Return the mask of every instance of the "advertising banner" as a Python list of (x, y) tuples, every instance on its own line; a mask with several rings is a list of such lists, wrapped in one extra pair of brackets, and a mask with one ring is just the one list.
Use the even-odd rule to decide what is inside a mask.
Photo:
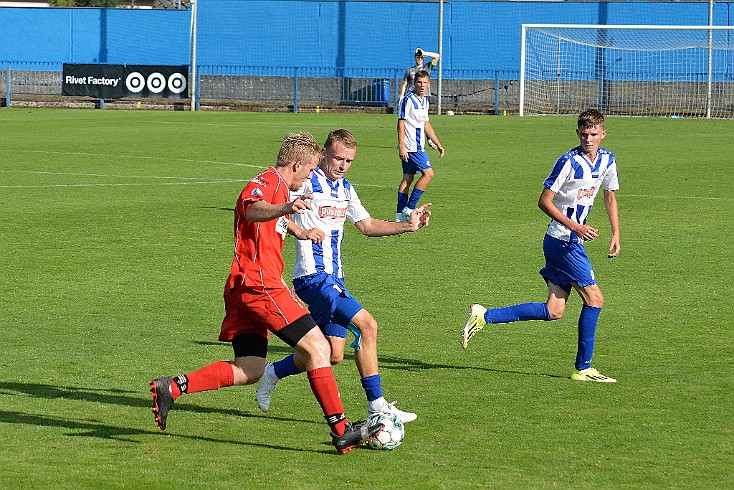
[(188, 98), (188, 66), (124, 65), (92, 64), (63, 64), (62, 85), (62, 96), (89, 96), (102, 99), (114, 99), (126, 97), (149, 98)]

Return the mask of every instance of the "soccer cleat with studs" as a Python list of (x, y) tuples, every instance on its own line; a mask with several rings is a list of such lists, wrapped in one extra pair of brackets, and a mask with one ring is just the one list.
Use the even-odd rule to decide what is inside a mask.
[(589, 368), (582, 370), (577, 370), (572, 373), (571, 378), (572, 380), (581, 381), (589, 381), (607, 383), (615, 383), (616, 379), (603, 375), (593, 368)]
[(171, 377), (162, 377), (154, 380), (150, 383), (150, 390), (153, 399), (152, 404), (152, 410), (158, 427), (162, 430), (166, 430), (166, 425), (168, 413), (174, 403), (174, 399), (170, 391), (170, 384), (173, 378)]
[(370, 426), (363, 424), (352, 424), (347, 422), (345, 429), (345, 433), (339, 437), (333, 432), (331, 432), (332, 442), (339, 453), (343, 454), (353, 449), (358, 446), (367, 444), (379, 434), (384, 428), (384, 424), (380, 423)]
[(484, 316), (487, 310), (487, 309), (478, 304), (472, 304), (470, 308), (469, 316), (462, 332), (462, 338), (460, 343), (463, 348), (466, 349), (471, 338), (478, 332), (483, 329), (486, 324)]

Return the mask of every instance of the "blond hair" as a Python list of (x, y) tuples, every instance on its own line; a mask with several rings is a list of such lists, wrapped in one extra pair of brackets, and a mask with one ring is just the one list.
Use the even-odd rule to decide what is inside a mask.
[(324, 149), (331, 149), (335, 143), (339, 142), (346, 148), (353, 149), (357, 149), (357, 143), (355, 138), (352, 133), (345, 129), (338, 129), (329, 133), (326, 140), (324, 144)]
[(285, 136), (277, 157), (276, 166), (281, 167), (286, 166), (297, 161), (306, 162), (310, 162), (320, 153), (320, 147), (311, 134), (306, 132), (299, 133), (288, 133)]

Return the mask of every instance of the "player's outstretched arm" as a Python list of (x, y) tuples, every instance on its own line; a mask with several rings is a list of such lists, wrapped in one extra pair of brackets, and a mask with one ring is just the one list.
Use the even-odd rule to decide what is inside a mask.
[(369, 217), (354, 224), (363, 235), (371, 237), (388, 236), (417, 231), (421, 228), (428, 226), (431, 214), (431, 210), (426, 209), (433, 204), (427, 203), (417, 208), (411, 213), (410, 220), (406, 222), (391, 222)]

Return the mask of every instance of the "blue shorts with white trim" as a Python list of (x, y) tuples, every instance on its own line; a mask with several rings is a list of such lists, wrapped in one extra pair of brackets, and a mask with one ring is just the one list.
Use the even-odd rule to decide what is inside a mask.
[(309, 311), (316, 322), (327, 336), (346, 338), (346, 326), (350, 324), (351, 320), (363, 307), (347, 290), (342, 279), (328, 273), (318, 273), (307, 276), (300, 277), (293, 280), (294, 289), (298, 295), (308, 306)]
[(408, 153), (408, 161), (402, 161), (403, 174), (409, 175), (419, 173), (420, 171), (432, 168), (432, 165), (426, 151), (420, 151), (416, 152), (412, 152)]
[(561, 287), (567, 293), (571, 293), (572, 283), (576, 283), (580, 288), (596, 284), (595, 276), (590, 261), (582, 244), (562, 241), (546, 234), (543, 243), (543, 249), (546, 261), (546, 266), (540, 270), (540, 274), (545, 280)]

